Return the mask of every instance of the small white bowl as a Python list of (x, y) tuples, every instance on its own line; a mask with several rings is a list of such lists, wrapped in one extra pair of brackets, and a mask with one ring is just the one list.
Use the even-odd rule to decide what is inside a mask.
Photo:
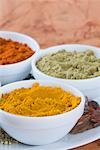
[(37, 82), (44, 86), (58, 87), (58, 86), (62, 88), (66, 91), (69, 91), (73, 93), (74, 95), (79, 96), (81, 97), (81, 101), (79, 105), (77, 107), (70, 111), (62, 114), (52, 116), (40, 117), (30, 117), (20, 116), (5, 112), (6, 111), (0, 110), (0, 124), (3, 129), (10, 135), (17, 140), (23, 143), (31, 145), (42, 145), (51, 143), (56, 141), (60, 139), (70, 132), (70, 131), (74, 126), (78, 120), (82, 115), (84, 110), (85, 98), (81, 92), (75, 88), (70, 86), (66, 84), (55, 82), (43, 80), (38, 81), (36, 80), (28, 80), (26, 81), (22, 81), (13, 83), (0, 87), (0, 92), (4, 94), (5, 93), (7, 93), (15, 89), (22, 88), (22, 87), (26, 88), (30, 87), (35, 83)]
[(97, 57), (100, 58), (100, 48), (95, 47), (87, 45), (75, 44), (65, 44), (67, 45), (62, 45), (58, 46), (50, 47), (44, 50), (39, 52), (39, 53), (35, 55), (34, 59), (32, 61), (32, 72), (33, 76), (37, 79), (45, 79), (53, 81), (59, 81), (67, 84), (67, 83), (77, 88), (82, 91), (85, 95), (91, 97), (89, 98), (99, 97), (100, 95), (100, 76), (98, 77), (87, 79), (74, 80), (73, 78), (73, 80), (67, 79), (63, 79), (49, 76), (40, 71), (36, 66), (36, 62), (41, 58), (44, 56), (57, 52), (60, 50), (65, 49), (67, 51), (87, 51), (85, 50), (89, 49), (93, 50)]
[[(32, 56), (25, 60), (17, 63), (4, 65), (0, 65), (0, 80), (2, 85), (12, 82), (24, 79), (29, 74), (31, 70), (31, 61), (34, 56), (33, 54)], [(39, 46), (37, 42), (33, 39), (30, 37), (26, 35), (15, 32), (4, 31), (0, 31), (0, 37), (7, 39), (12, 39), (10, 40), (16, 41), (21, 43), (25, 43), (34, 51), (38, 52), (39, 50)]]

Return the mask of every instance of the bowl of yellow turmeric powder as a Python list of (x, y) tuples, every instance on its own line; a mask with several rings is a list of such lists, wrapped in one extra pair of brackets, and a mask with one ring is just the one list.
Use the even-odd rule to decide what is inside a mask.
[(51, 143), (56, 141), (62, 138), (67, 134), (68, 134), (82, 115), (84, 110), (85, 98), (83, 94), (77, 89), (73, 87), (63, 83), (56, 82), (44, 80), (28, 80), (26, 81), (22, 81), (9, 84), (2, 87), (0, 87), (0, 94), (2, 94), (0, 100), (0, 124), (3, 129), (11, 136), (15, 139), (23, 143), (31, 145), (43, 145)]

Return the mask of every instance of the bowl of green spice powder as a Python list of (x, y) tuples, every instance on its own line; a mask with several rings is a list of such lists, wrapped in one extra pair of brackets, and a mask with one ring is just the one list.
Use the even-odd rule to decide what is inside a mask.
[(32, 62), (32, 68), (33, 76), (37, 79), (46, 79), (61, 82), (65, 82), (63, 83), (69, 84), (81, 90), (85, 95), (90, 97), (92, 98), (100, 96), (100, 48), (95, 47), (93, 46), (77, 44), (65, 44), (67, 45), (62, 45), (51, 47), (48, 48), (43, 51), (42, 51), (35, 55), (35, 56)]

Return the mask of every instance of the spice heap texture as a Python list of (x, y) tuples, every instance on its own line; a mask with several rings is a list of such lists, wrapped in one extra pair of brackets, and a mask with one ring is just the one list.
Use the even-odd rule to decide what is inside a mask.
[(50, 116), (64, 113), (73, 109), (79, 105), (81, 100), (81, 98), (73, 95), (72, 93), (64, 91), (62, 88), (57, 87), (41, 86), (37, 83), (36, 83), (30, 88), (25, 88), (17, 89), (7, 94), (4, 94), (0, 100), (0, 109), (11, 113), (14, 114), (26, 116), (33, 116), (37, 117), (44, 116)]
[(17, 145), (18, 141), (15, 140), (7, 134), (4, 130), (0, 128), (0, 144), (8, 145), (16, 143)]
[(86, 79), (95, 77), (100, 76), (100, 58), (97, 58), (92, 50), (87, 50), (84, 52), (79, 52), (73, 51), (75, 52), (70, 52), (63, 50), (57, 52), (56, 53), (50, 54), (44, 57), (37, 61), (37, 65), (36, 63), (38, 69), (45, 74), (47, 74), (47, 75), (59, 78), (68, 79)]
[(13, 41), (9, 39), (9, 40), (1, 38), (0, 39), (0, 65), (3, 65), (16, 63), (24, 60), (30, 57), (34, 54), (34, 52), (27, 44), (23, 44), (15, 41)]

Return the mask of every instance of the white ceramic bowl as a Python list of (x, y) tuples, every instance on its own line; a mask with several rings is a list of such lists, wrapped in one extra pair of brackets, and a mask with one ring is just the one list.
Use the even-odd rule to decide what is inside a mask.
[[(0, 65), (0, 80), (2, 85), (5, 84), (16, 81), (24, 79), (29, 73), (31, 70), (31, 61), (34, 56), (34, 55), (29, 58), (23, 61), (17, 63), (5, 65)], [(26, 35), (14, 32), (2, 31), (0, 31), (0, 37), (7, 39), (11, 39), (11, 40), (20, 42), (21, 43), (25, 43), (31, 48), (33, 49), (31, 50), (38, 52), (39, 50), (39, 46), (37, 42), (33, 39), (30, 37)]]
[(63, 83), (54, 82), (43, 80), (38, 81), (34, 80), (29, 80), (25, 81), (22, 81), (13, 83), (0, 87), (0, 92), (4, 94), (5, 93), (7, 93), (15, 89), (22, 88), (22, 87), (26, 88), (31, 87), (33, 83), (37, 82), (41, 83), (39, 84), (45, 86), (50, 86), (54, 87), (58, 86), (64, 89), (64, 90), (71, 91), (73, 94), (81, 97), (81, 101), (79, 105), (74, 109), (70, 111), (59, 115), (43, 117), (28, 117), (20, 116), (8, 113), (4, 111), (0, 110), (0, 124), (3, 129), (10, 135), (14, 138), (23, 143), (33, 145), (42, 145), (54, 142), (60, 139), (66, 135), (74, 126), (83, 113), (84, 110), (85, 98), (81, 92), (75, 88)]
[(100, 95), (100, 76), (95, 78), (75, 80), (65, 79), (57, 78), (49, 76), (43, 73), (36, 67), (36, 63), (39, 59), (48, 54), (51, 54), (60, 50), (65, 49), (67, 51), (87, 51), (85, 50), (89, 49), (93, 50), (97, 57), (100, 58), (100, 48), (95, 47), (87, 45), (73, 44), (65, 44), (67, 45), (63, 45), (51, 47), (39, 52), (34, 58), (32, 61), (32, 72), (33, 76), (37, 79), (45, 79), (53, 81), (58, 81), (63, 82), (67, 84), (67, 83), (81, 90), (85, 95), (91, 97), (89, 98), (99, 97)]

